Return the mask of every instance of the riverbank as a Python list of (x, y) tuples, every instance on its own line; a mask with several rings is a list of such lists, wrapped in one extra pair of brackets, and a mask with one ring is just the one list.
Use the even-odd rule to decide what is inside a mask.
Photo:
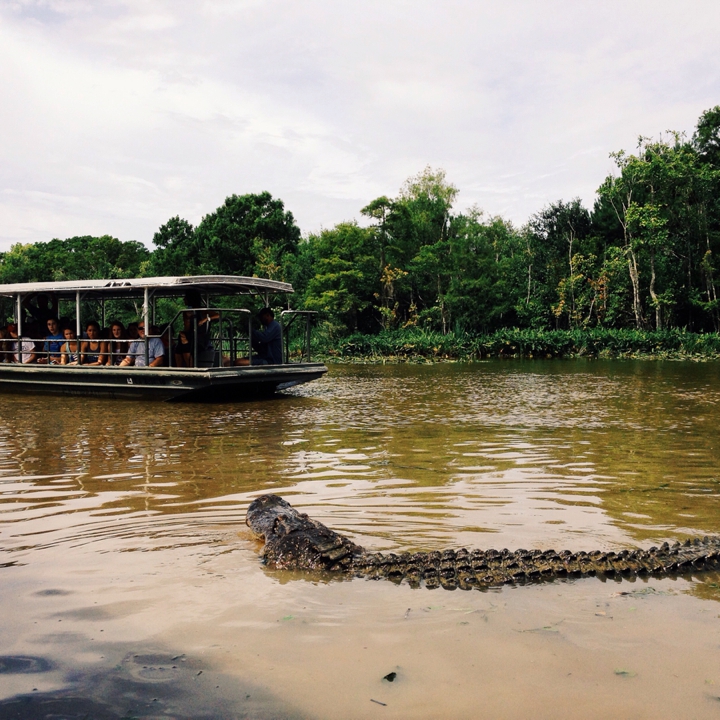
[(683, 330), (641, 331), (628, 329), (546, 330), (503, 329), (487, 335), (473, 335), (462, 333), (443, 334), (415, 329), (382, 332), (376, 335), (353, 334), (345, 338), (332, 340), (317, 333), (313, 349), (314, 357), (325, 361), (357, 363), (467, 361), (495, 358), (571, 358), (582, 357), (644, 359), (687, 359), (705, 361), (720, 359), (720, 335), (716, 333), (694, 333)]

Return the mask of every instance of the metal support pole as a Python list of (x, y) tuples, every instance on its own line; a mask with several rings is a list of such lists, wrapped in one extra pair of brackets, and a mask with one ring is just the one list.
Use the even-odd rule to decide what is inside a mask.
[[(221, 308), (218, 312), (218, 348), (213, 343), (213, 367), (223, 367), (223, 352), (225, 344), (225, 339), (223, 335), (223, 313)], [(209, 337), (209, 324), (210, 322), (209, 317), (210, 313), (208, 312), (207, 328)]]
[(149, 366), (149, 342), (148, 335), (150, 334), (149, 317), (149, 290), (146, 286), (144, 290), (143, 309), (143, 320), (145, 328), (144, 346), (145, 358), (145, 366)]
[(102, 329), (105, 330), (106, 324), (106, 318), (105, 297), (101, 298), (101, 313), (102, 325)]
[(307, 363), (311, 362), (311, 316), (306, 314), (306, 347)]
[[(284, 363), (287, 364), (290, 362), (289, 334), (289, 325), (286, 327), (283, 322), (283, 337), (284, 341), (283, 345), (284, 353)], [(287, 328), (288, 332), (285, 332)]]
[(248, 319), (248, 340), (249, 344), (248, 351), (248, 356), (249, 364), (252, 365), (253, 348), (252, 347), (252, 314), (249, 314)]
[(80, 293), (79, 290), (76, 294), (75, 310), (76, 314), (76, 335), (79, 341), (81, 334), (81, 312)]
[(18, 294), (17, 298), (16, 315), (16, 321), (18, 328), (18, 337), (19, 339), (22, 335), (23, 330), (22, 325), (22, 295)]
[(193, 329), (194, 333), (193, 342), (194, 345), (193, 350), (193, 361), (194, 367), (198, 368), (198, 321), (197, 312), (193, 312)]
[(237, 339), (235, 335), (235, 331), (234, 324), (232, 319), (233, 315), (230, 315), (228, 335), (229, 339), (230, 363), (231, 367), (235, 365), (235, 361), (237, 358)]
[[(78, 290), (76, 293), (76, 341), (77, 359), (78, 365), (82, 365), (81, 344), (80, 338), (81, 336), (81, 312), (80, 293)], [(69, 344), (68, 349), (69, 351)]]

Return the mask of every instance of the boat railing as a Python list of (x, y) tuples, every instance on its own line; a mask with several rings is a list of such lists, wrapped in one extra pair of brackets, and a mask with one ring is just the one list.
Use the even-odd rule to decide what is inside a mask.
[[(35, 355), (34, 364), (57, 365), (62, 364), (54, 359), (63, 356), (63, 347), (69, 343), (74, 344), (76, 349), (66, 353), (78, 359), (71, 364), (78, 365), (88, 364), (84, 359), (84, 355), (109, 356), (113, 359), (112, 365), (118, 364), (114, 361), (127, 357), (130, 344), (143, 341), (138, 338), (134, 339), (124, 338), (99, 338), (93, 342), (109, 346), (105, 351), (99, 349), (94, 351), (90, 349), (83, 350), (82, 346), (91, 340), (85, 336), (71, 339), (56, 340), (46, 337), (34, 338), (24, 334), (22, 337), (0, 340), (0, 363), (24, 364), (14, 359), (17, 355)], [(123, 352), (117, 352), (114, 347), (116, 345), (125, 347)], [(32, 349), (23, 347), (23, 343), (33, 344)], [(51, 345), (59, 346), (60, 350), (50, 350)], [(16, 344), (20, 345), (19, 349)]]
[[(145, 366), (149, 366), (151, 341), (158, 338), (163, 344), (169, 367), (217, 368), (234, 366), (239, 358), (246, 358), (252, 365), (253, 347), (253, 313), (245, 308), (221, 308), (203, 307), (178, 310), (170, 321), (162, 326), (162, 332), (155, 334), (146, 331), (143, 338), (99, 338), (95, 341), (105, 345), (105, 353), (83, 349), (90, 339), (84, 336), (72, 339), (52, 340), (47, 337), (33, 338), (26, 335), (16, 338), (0, 339), (0, 363), (15, 363), (14, 356), (19, 355), (35, 354), (35, 363), (50, 365), (60, 364), (55, 358), (62, 355), (62, 348), (69, 342), (75, 346), (73, 365), (85, 365), (84, 356), (103, 354), (111, 361), (107, 365), (116, 365), (128, 355), (131, 343), (144, 344)], [(311, 327), (316, 311), (286, 310), (280, 313), (282, 332), (283, 364), (311, 362)], [(179, 366), (177, 347), (182, 339), (191, 347), (189, 365), (184, 358)], [(299, 343), (299, 359), (293, 359), (291, 338), (294, 332), (295, 354)], [(33, 350), (21, 348), (24, 343), (33, 343)], [(59, 347), (59, 351), (50, 349), (52, 345)]]
[(289, 363), (293, 362), (291, 358), (291, 331), (298, 320), (304, 318), (305, 322), (304, 328), (298, 328), (302, 334), (301, 339), (302, 344), (299, 362), (311, 362), (311, 332), (312, 322), (317, 313), (316, 311), (294, 310), (286, 310), (281, 312), (281, 323), (283, 331), (283, 336), (284, 362)]
[(14, 342), (14, 340), (6, 340), (2, 339), (4, 340), (0, 340), (0, 363), (10, 363), (14, 362), (15, 350), (12, 349), (12, 345)]

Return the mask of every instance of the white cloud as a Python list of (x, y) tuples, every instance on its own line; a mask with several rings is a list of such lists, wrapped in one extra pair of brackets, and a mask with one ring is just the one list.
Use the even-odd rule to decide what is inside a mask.
[(713, 0), (687, 2), (509, 0), (505, 2), (350, 0), (263, 1), (133, 0), (16, 0), (0, 8), (0, 251), (16, 241), (29, 242), (79, 234), (112, 234), (149, 243), (158, 226), (176, 213), (196, 223), (232, 193), (268, 191), (283, 199), (306, 232), (355, 216), (374, 196), (395, 194), (404, 180), (428, 164), (444, 168), (461, 191), (459, 206), (474, 205), (521, 222), (548, 202), (580, 195), (587, 204), (612, 165), (607, 153), (622, 148), (633, 150), (637, 136), (675, 129), (690, 131), (701, 111), (720, 103), (720, 56), (715, 50), (720, 23), (720, 6)]

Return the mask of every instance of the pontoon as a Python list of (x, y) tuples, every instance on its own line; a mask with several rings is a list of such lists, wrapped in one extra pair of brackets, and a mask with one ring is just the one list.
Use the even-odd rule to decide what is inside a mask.
[[(0, 391), (122, 398), (204, 401), (238, 400), (265, 395), (317, 379), (328, 371), (324, 364), (310, 361), (310, 331), (313, 312), (286, 309), (278, 315), (283, 329), (282, 364), (253, 364), (253, 313), (245, 307), (235, 307), (239, 295), (269, 307), (272, 298), (294, 292), (291, 284), (265, 279), (234, 276), (187, 276), (126, 279), (62, 281), (0, 285), (0, 305), (7, 316), (13, 315), (19, 339), (34, 341), (39, 363), (10, 362), (10, 340), (0, 341)], [(131, 303), (147, 329), (164, 319), (162, 334), (166, 352), (166, 367), (104, 366), (72, 365), (53, 365), (47, 349), (45, 332), (28, 335), (25, 314), (35, 298), (43, 295), (50, 298), (54, 307), (60, 308), (59, 316), (71, 317), (78, 338), (82, 339), (83, 322), (95, 318), (103, 328), (110, 319), (107, 314)], [(191, 367), (178, 367), (173, 354), (182, 327), (183, 313), (192, 312), (194, 327)], [(187, 298), (188, 292), (202, 299), (201, 307), (180, 307), (179, 299)], [(199, 346), (198, 322), (209, 322), (205, 348)], [(147, 359), (151, 340), (162, 336), (148, 332), (143, 341)], [(240, 358), (247, 358), (251, 365), (239, 366)], [(294, 343), (289, 342), (292, 330)]]

